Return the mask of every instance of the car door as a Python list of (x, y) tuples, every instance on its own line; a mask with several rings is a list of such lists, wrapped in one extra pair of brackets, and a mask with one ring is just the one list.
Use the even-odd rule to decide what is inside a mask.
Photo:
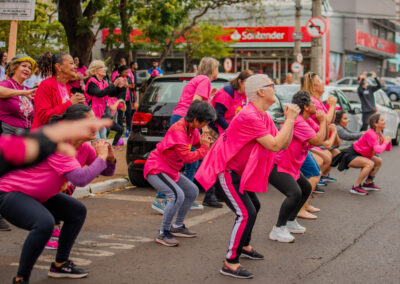
[(358, 132), (360, 129), (362, 125), (361, 118), (360, 114), (356, 113), (355, 112), (352, 108), (349, 102), (342, 92), (338, 91), (336, 91), (336, 97), (338, 98), (338, 102), (340, 102), (340, 105), (343, 111), (344, 110), (348, 115), (348, 124), (347, 128), (351, 131)]
[(384, 130), (384, 135), (387, 136), (391, 137), (393, 139), (395, 138), (397, 134), (398, 122), (399, 119), (397, 113), (392, 108), (391, 102), (390, 101), (385, 92), (381, 90), (377, 90), (374, 94), (376, 104), (378, 109), (378, 113), (382, 115), (385, 120), (386, 124), (386, 126)]

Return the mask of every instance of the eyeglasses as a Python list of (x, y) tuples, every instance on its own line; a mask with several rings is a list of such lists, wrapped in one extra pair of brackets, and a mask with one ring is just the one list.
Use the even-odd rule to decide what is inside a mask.
[(269, 87), (273, 89), (274, 91), (275, 89), (275, 84), (271, 83), (271, 84), (266, 85), (260, 88), (260, 89), (269, 88)]
[(101, 66), (101, 67), (96, 68), (98, 69), (107, 69), (107, 67), (105, 66)]

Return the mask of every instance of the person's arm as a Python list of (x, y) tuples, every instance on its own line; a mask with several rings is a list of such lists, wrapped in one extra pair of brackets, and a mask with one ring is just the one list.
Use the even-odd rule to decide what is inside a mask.
[(215, 105), (215, 109), (217, 114), (217, 118), (216, 122), (225, 130), (229, 125), (229, 124), (224, 117), (225, 113), (226, 113), (227, 109), (224, 105), (220, 103), (216, 103)]
[(26, 90), (21, 90), (13, 89), (1, 86), (0, 87), (0, 98), (3, 99), (10, 98), (16, 96), (25, 96), (32, 99), (33, 96), (36, 91), (36, 89)]
[(292, 104), (286, 106), (285, 114), (286, 120), (282, 127), (278, 133), (275, 137), (269, 134), (262, 137), (256, 139), (258, 143), (259, 143), (265, 148), (269, 150), (274, 152), (278, 152), (279, 150), (286, 149), (292, 140), (294, 123), (296, 118), (300, 111), (299, 106)]
[(116, 87), (112, 84), (109, 85), (109, 86), (102, 90), (93, 82), (90, 82), (86, 91), (89, 95), (101, 98), (106, 96), (108, 95), (112, 97), (115, 97), (119, 92), (119, 88)]
[(183, 163), (188, 164), (190, 164), (203, 158), (207, 153), (209, 149), (209, 147), (205, 145), (201, 145), (201, 147), (194, 151), (191, 151), (188, 146), (189, 145), (178, 144), (173, 147), (173, 148), (179, 159), (183, 161)]
[(346, 140), (352, 141), (357, 140), (364, 134), (361, 132), (351, 132), (341, 126), (338, 125), (337, 128), (338, 135), (341, 139)]
[(64, 174), (65, 177), (73, 184), (77, 186), (83, 187), (87, 185), (107, 168), (107, 164), (106, 161), (100, 158), (97, 158), (92, 164), (84, 168), (78, 168)]
[(316, 117), (319, 123), (319, 129), (316, 135), (307, 141), (312, 145), (315, 146), (321, 146), (323, 143), (325, 139), (327, 130), (326, 118), (325, 114), (321, 111), (319, 111), (316, 113)]
[(328, 134), (330, 131), (331, 135), (327, 140), (326, 140), (322, 143), (322, 147), (323, 146), (327, 149), (329, 149), (334, 145), (337, 134), (337, 132), (336, 127), (331, 127), (334, 125), (330, 125), (330, 127), (328, 129)]
[(332, 123), (334, 123), (333, 122), (335, 118), (336, 112), (336, 108), (337, 98), (331, 95), (330, 97), (329, 95), (327, 102), (329, 106), (329, 108), (328, 112), (326, 116), (326, 120), (328, 125)]
[(377, 85), (375, 86), (371, 86), (371, 92), (372, 90), (371, 94), (380, 89), (381, 87), (380, 81), (379, 81), (375, 72), (373, 72), (372, 75), (373, 79), (374, 78)]
[(384, 138), (384, 142), (382, 144), (376, 143), (373, 146), (374, 151), (378, 154), (381, 154), (384, 150), (390, 151), (391, 147), (391, 138), (387, 136), (387, 137)]

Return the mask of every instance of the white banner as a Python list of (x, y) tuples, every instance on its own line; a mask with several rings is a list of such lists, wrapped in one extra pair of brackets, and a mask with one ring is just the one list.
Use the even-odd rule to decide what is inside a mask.
[(0, 0), (0, 20), (21, 20), (30, 21), (34, 20), (35, 12), (35, 0)]

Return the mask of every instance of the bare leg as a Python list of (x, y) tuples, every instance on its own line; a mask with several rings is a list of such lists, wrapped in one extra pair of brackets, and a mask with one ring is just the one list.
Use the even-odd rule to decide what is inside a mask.
[[(326, 150), (321, 151), (312, 149), (311, 151), (313, 155), (320, 167), (323, 175), (327, 175), (329, 172), (331, 167), (332, 157), (332, 153), (331, 155), (330, 151)], [(320, 163), (317, 159), (318, 156), (321, 160), (322, 158), (322, 166)]]
[[(314, 213), (321, 211), (317, 208), (316, 208), (309, 204), (309, 200), (311, 196), (311, 193), (310, 195), (305, 203), (298, 213), (298, 217), (308, 219), (317, 219), (317, 216), (310, 213), (306, 210), (310, 210), (313, 214)], [(318, 184), (320, 177), (321, 176), (315, 176), (317, 177), (312, 177), (308, 179), (312, 187), (312, 191), (311, 192), (315, 189), (317, 184)]]
[[(381, 158), (374, 156), (370, 159), (374, 162), (374, 167), (370, 174), (369, 174), (371, 177), (375, 177), (380, 168), (381, 167), (383, 162)], [(368, 184), (373, 182), (371, 179), (370, 181), (367, 177), (366, 183)]]
[(358, 178), (357, 179), (355, 186), (361, 186), (362, 181), (371, 173), (374, 167), (375, 163), (371, 160), (367, 158), (359, 156), (358, 156), (349, 163), (349, 167), (356, 168), (361, 168), (361, 171)]

